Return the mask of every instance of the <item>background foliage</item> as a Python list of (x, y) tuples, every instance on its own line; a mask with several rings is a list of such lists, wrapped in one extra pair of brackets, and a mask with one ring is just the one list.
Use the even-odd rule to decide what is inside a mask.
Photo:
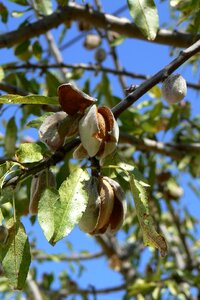
[[(185, 61), (179, 53), (197, 40), (200, 27), (199, 0), (143, 1), (138, 0), (118, 1), (92, 1), (10, 0), (0, 2), (1, 32), (0, 39), (1, 55), (0, 78), (1, 127), (0, 144), (1, 222), (9, 229), (9, 236), (5, 239), (0, 226), (0, 258), (2, 263), (0, 285), (2, 299), (80, 299), (200, 299), (199, 281), (199, 199), (200, 149), (199, 138), (200, 134), (198, 97), (199, 83), (199, 46), (189, 51)], [(58, 85), (71, 81), (83, 91), (97, 99), (100, 106), (106, 105), (113, 109), (118, 118), (120, 137), (116, 157), (110, 156), (105, 163), (110, 168), (102, 168), (102, 174), (115, 179), (126, 192), (127, 212), (123, 227), (115, 236), (107, 234), (91, 237), (79, 231), (77, 224), (87, 204), (85, 193), (80, 180), (89, 176), (85, 170), (91, 165), (87, 159), (80, 161), (72, 159), (72, 152), (76, 143), (72, 140), (53, 154), (38, 138), (38, 129), (45, 117), (60, 109), (57, 94)], [(57, 189), (49, 189), (42, 195), (39, 217), (29, 215), (30, 188), (32, 176), (49, 167), (56, 176)], [(179, 72), (186, 76), (188, 87), (188, 95), (180, 104), (170, 105), (162, 99), (160, 81), (180, 66)], [(157, 249), (144, 247), (143, 235), (150, 236), (155, 229), (164, 235), (168, 246), (168, 254), (163, 258)], [(137, 218), (137, 208), (150, 211), (155, 227), (142, 227), (142, 221)], [(60, 206), (55, 208), (50, 199), (60, 200)], [(63, 238), (53, 249), (44, 238), (53, 244)], [(75, 190), (79, 195), (79, 206), (74, 196)], [(88, 43), (87, 39), (89, 34), (94, 36), (92, 42)], [(66, 207), (64, 199), (68, 199), (70, 207)], [(161, 248), (154, 242), (151, 246)], [(176, 58), (172, 65), (166, 65)]]

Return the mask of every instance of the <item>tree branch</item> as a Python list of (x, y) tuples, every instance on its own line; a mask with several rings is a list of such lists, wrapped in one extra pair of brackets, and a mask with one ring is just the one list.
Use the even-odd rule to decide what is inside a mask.
[(185, 62), (194, 55), (200, 51), (200, 40), (198, 40), (198, 41), (185, 50), (180, 52), (179, 56), (154, 75), (145, 81), (122, 101), (118, 104), (112, 109), (114, 115), (117, 117), (124, 111), (140, 98), (142, 96), (154, 86), (157, 84), (173, 72)]
[[(9, 47), (13, 46), (26, 40), (39, 35), (43, 34), (49, 30), (53, 28), (57, 27), (64, 22), (68, 20), (87, 20), (88, 23), (96, 27), (102, 28), (106, 30), (114, 31), (131, 38), (135, 38), (143, 40), (148, 41), (140, 32), (136, 25), (132, 23), (126, 18), (121, 18), (108, 14), (101, 13), (94, 10), (92, 8), (88, 9), (88, 8), (74, 3), (70, 3), (69, 5), (58, 10), (52, 14), (48, 16), (43, 17), (42, 19), (19, 28), (16, 30), (5, 33), (0, 35), (0, 48)], [(177, 31), (173, 31), (164, 29), (160, 29), (154, 41), (149, 41), (150, 42), (173, 46), (176, 47), (187, 47), (196, 40), (200, 37), (200, 35), (195, 36), (189, 33), (182, 33)]]
[(18, 94), (24, 96), (26, 96), (28, 93), (24, 90), (23, 90), (12, 84), (8, 83), (4, 81), (1, 81), (0, 84), (0, 90), (2, 90), (8, 93), (9, 94)]
[(58, 254), (50, 254), (44, 253), (37, 249), (36, 251), (35, 249), (31, 251), (34, 259), (40, 261), (50, 261), (54, 260), (55, 257), (57, 259), (55, 260), (64, 261), (73, 261), (88, 260), (95, 259), (103, 256), (104, 254), (104, 252), (89, 253), (87, 254), (74, 254), (67, 256), (68, 255)]
[[(164, 78), (170, 74), (191, 57), (195, 54), (200, 51), (200, 40), (191, 46), (180, 53), (179, 56), (161, 70), (141, 84), (138, 88), (128, 95), (124, 100), (119, 103), (114, 107), (112, 109), (113, 114), (117, 117), (150, 89)], [(72, 149), (80, 144), (80, 139), (76, 138), (68, 143), (53, 154), (52, 157), (40, 163), (24, 172), (19, 176), (17, 178), (13, 178), (4, 183), (3, 187), (10, 185), (15, 185), (22, 180), (29, 176), (37, 173), (43, 169), (55, 164), (63, 159), (66, 153), (72, 150)]]
[(73, 291), (74, 290), (70, 291), (69, 289), (63, 289), (58, 292), (59, 296), (64, 297), (66, 297), (66, 295), (71, 294), (89, 295), (94, 294), (106, 294), (121, 291), (126, 290), (127, 286), (126, 284), (121, 284), (123, 285), (116, 286), (112, 286), (107, 288), (97, 289), (79, 289), (79, 288)]
[(166, 143), (154, 140), (147, 138), (138, 138), (134, 136), (132, 136), (124, 132), (120, 132), (120, 142), (124, 143), (128, 143), (135, 146), (137, 150), (147, 151), (147, 152), (151, 151), (160, 154), (168, 156), (175, 160), (179, 160), (183, 158), (186, 154), (195, 154), (200, 153), (200, 143), (180, 144), (170, 143)]
[(32, 299), (35, 300), (43, 300), (43, 298), (40, 292), (40, 290), (36, 283), (33, 279), (30, 273), (30, 271), (27, 276), (27, 284), (32, 295)]
[[(28, 64), (11, 65), (11, 64), (3, 66), (3, 70), (33, 69), (33, 70), (38, 69), (46, 70), (47, 69), (54, 69), (65, 68), (77, 70), (83, 69), (82, 70), (97, 72), (102, 72), (109, 73), (115, 75), (123, 75), (131, 78), (145, 80), (149, 79), (151, 76), (128, 71), (124, 70), (126, 69), (118, 70), (100, 65), (87, 64), (83, 63), (77, 64), (69, 64), (65, 63), (57, 64), (42, 64), (26, 63)], [(200, 84), (198, 84), (187, 82), (187, 86), (191, 88), (199, 90), (200, 88)]]

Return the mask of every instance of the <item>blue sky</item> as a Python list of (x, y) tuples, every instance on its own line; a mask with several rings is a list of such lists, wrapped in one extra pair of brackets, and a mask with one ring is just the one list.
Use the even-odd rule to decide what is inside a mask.
[[(149, 75), (153, 74), (163, 67), (173, 59), (169, 55), (169, 47), (127, 38), (122, 44), (117, 47), (117, 51), (119, 55), (122, 64), (126, 70)], [(45, 239), (41, 230), (37, 223), (33, 228), (25, 217), (23, 221), (32, 240), (32, 236), (31, 232), (37, 232), (37, 244), (40, 249), (44, 249), (48, 253), (58, 253), (63, 252), (67, 254), (70, 253), (66, 245), (67, 240), (73, 244), (73, 248), (75, 252), (82, 250), (87, 250), (95, 253), (99, 249), (94, 239), (79, 231), (78, 227), (74, 229), (66, 239), (60, 242), (54, 247), (50, 246)], [(89, 285), (93, 285), (97, 288), (101, 288), (121, 284), (121, 275), (108, 268), (107, 261), (103, 258), (82, 263), (87, 266), (87, 270), (79, 280), (80, 287), (84, 288)], [(82, 63), (80, 62), (90, 63), (93, 59), (94, 51), (83, 51), (82, 46), (83, 40), (80, 40), (75, 46), (68, 48), (64, 51), (64, 62), (69, 63)], [(197, 218), (198, 215), (197, 205), (199, 208), (199, 200), (191, 191), (187, 186), (188, 177), (184, 176), (181, 180), (185, 189), (185, 194), (182, 202), (188, 207)], [(64, 270), (73, 275), (67, 264), (59, 263), (44, 263), (40, 265), (38, 274), (39, 278), (44, 271), (52, 272), (57, 271)], [(164, 27), (169, 18), (169, 12), (168, 1), (161, 2), (155, 1), (158, 7), (160, 19), (160, 25)], [(193, 91), (189, 89), (186, 99), (190, 101), (192, 105), (192, 110), (194, 115), (200, 112), (200, 103), (198, 100), (198, 95)], [(183, 66), (178, 70), (189, 82), (197, 82), (198, 78), (198, 74), (194, 74), (189, 66)], [(123, 5), (126, 1), (122, 0), (115, 1), (102, 1), (105, 11), (112, 12)], [(15, 60), (12, 49), (0, 49), (0, 65), (11, 60)], [(111, 76), (113, 94), (123, 98), (122, 91), (116, 76)], [(17, 19), (13, 18), (6, 26), (1, 26), (0, 30), (3, 32), (7, 30), (12, 30), (17, 28), (17, 24), (21, 23), (21, 18)], [(65, 43), (78, 34), (76, 24), (73, 22), (72, 29), (68, 32)], [(115, 293), (114, 298), (104, 295), (98, 296), (98, 300), (104, 300), (113, 299), (118, 300), (122, 299), (122, 293)], [(9, 119), (16, 109), (16, 108), (9, 108), (3, 116), (5, 120)], [(141, 270), (144, 268), (149, 254), (147, 249), (144, 253), (145, 258), (142, 263)], [(14, 9), (20, 8), (7, 0), (2, 2)], [(127, 85), (138, 84), (139, 81), (127, 78)], [(129, 12), (126, 11), (120, 15), (130, 18)], [(149, 95), (145, 94), (139, 101), (149, 99)], [(93, 76), (91, 72), (86, 72), (85, 78)], [(113, 66), (112, 60), (108, 59), (108, 66)], [(93, 85), (97, 82), (99, 77), (93, 79)], [(0, 132), (5, 131), (0, 123)], [(36, 132), (32, 132), (35, 138), (37, 137)], [(189, 205), (187, 200), (193, 198)], [(171, 27), (176, 28), (175, 22)], [(92, 1), (85, 1), (88, 3), (92, 3)], [(82, 1), (75, 2), (82, 4)], [(51, 32), (55, 33), (55, 29)], [(80, 79), (80, 86), (82, 82)]]

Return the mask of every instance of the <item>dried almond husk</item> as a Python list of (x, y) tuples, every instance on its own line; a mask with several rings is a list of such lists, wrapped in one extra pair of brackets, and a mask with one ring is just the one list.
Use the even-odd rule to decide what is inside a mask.
[(59, 102), (61, 106), (63, 111), (67, 113), (69, 115), (74, 115), (77, 113), (83, 114), (86, 108), (95, 103), (97, 100), (78, 89), (76, 86), (71, 83), (65, 83), (67, 84), (63, 84), (58, 87), (58, 94)]

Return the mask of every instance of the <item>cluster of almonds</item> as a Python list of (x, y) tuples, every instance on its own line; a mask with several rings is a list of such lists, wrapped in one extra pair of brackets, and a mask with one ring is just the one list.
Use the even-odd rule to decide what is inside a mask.
[(89, 198), (87, 207), (79, 223), (80, 229), (92, 235), (101, 234), (106, 232), (115, 233), (121, 227), (123, 223), (126, 210), (125, 200), (125, 196), (123, 191), (119, 184), (114, 180), (104, 176), (105, 177), (91, 177), (87, 183), (86, 190), (87, 188)]
[(81, 143), (74, 152), (73, 156), (77, 159), (82, 159), (86, 157), (91, 157), (95, 156), (101, 160), (113, 152), (116, 148), (119, 136), (119, 128), (111, 110), (106, 106), (98, 108), (95, 103), (96, 99), (84, 93), (70, 83), (59, 86), (58, 91), (59, 100), (62, 110), (62, 111), (53, 114), (45, 119), (39, 130), (40, 139), (53, 151), (57, 150), (60, 146), (64, 144), (65, 139), (79, 133), (81, 141)]
[[(126, 212), (125, 197), (123, 190), (117, 182), (107, 177), (96, 177), (92, 176), (89, 181), (85, 182), (85, 188), (87, 192), (88, 196), (88, 204), (84, 213), (83, 214), (79, 224), (81, 230), (92, 235), (101, 234), (106, 232), (115, 233), (121, 226), (124, 220), (125, 212)], [(33, 177), (31, 184), (31, 190), (29, 210), (30, 214), (37, 215), (39, 202), (43, 192), (48, 187), (56, 187), (56, 182), (54, 174), (49, 170), (45, 170)], [(0, 241), (1, 239), (1, 233), (3, 230), (0, 225)]]
[[(66, 138), (70, 138), (76, 134), (80, 135), (81, 144), (74, 150), (73, 157), (77, 159), (82, 159), (86, 157), (95, 157), (101, 160), (114, 151), (117, 145), (119, 136), (119, 128), (111, 110), (107, 107), (97, 107), (95, 103), (96, 99), (82, 92), (70, 83), (61, 85), (58, 89), (59, 100), (62, 110), (46, 118), (39, 129), (39, 134), (42, 141), (53, 151), (54, 151), (64, 144)], [(88, 204), (79, 224), (81, 230), (92, 235), (108, 232), (114, 233), (120, 228), (123, 222), (126, 209), (125, 202), (125, 196), (123, 191), (118, 183), (112, 179), (100, 176), (96, 177), (92, 176), (89, 181), (84, 184), (88, 194)], [(32, 178), (31, 189), (31, 199), (29, 208), (29, 212), (34, 215), (37, 214), (39, 201), (44, 190), (48, 187), (55, 187), (56, 183), (53, 173), (49, 170), (44, 170)]]

